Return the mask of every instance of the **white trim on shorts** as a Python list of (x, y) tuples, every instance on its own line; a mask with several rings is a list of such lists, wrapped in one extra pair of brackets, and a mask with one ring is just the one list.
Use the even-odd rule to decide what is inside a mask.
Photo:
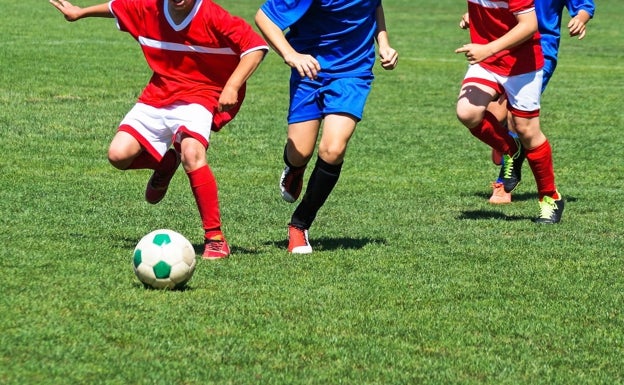
[(158, 108), (142, 103), (136, 103), (133, 108), (129, 111), (120, 123), (119, 126), (127, 125), (131, 127), (157, 151), (162, 157), (174, 141), (179, 143), (181, 139), (182, 128), (186, 131), (197, 135), (203, 138), (206, 143), (209, 143), (213, 116), (206, 108), (199, 104), (174, 104), (166, 107)]
[(518, 75), (508, 76), (504, 76), (496, 74), (484, 68), (478, 64), (474, 64), (469, 66), (464, 79), (471, 78), (483, 79), (487, 81), (496, 83), (502, 86), (505, 91), (509, 105), (514, 109), (521, 111), (531, 112), (540, 110), (541, 92), (543, 73), (542, 69), (536, 71)]

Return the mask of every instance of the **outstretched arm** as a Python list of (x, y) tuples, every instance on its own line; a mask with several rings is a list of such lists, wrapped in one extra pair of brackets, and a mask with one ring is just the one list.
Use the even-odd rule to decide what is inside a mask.
[(292, 68), (296, 69), (301, 77), (307, 77), (314, 80), (321, 69), (319, 62), (313, 56), (305, 54), (301, 54), (294, 50), (285, 37), (282, 30), (260, 9), (255, 16), (255, 22), (267, 41), (276, 52), (281, 56), (285, 63)]
[(88, 17), (105, 17), (110, 18), (114, 17), (109, 8), (109, 2), (83, 8), (76, 6), (65, 0), (49, 0), (49, 2), (63, 14), (66, 20), (71, 22)]
[(376, 10), (376, 19), (377, 29), (375, 37), (378, 45), (381, 64), (382, 67), (387, 70), (391, 70), (395, 68), (398, 63), (398, 52), (390, 46), (387, 32), (383, 7), (379, 5)]

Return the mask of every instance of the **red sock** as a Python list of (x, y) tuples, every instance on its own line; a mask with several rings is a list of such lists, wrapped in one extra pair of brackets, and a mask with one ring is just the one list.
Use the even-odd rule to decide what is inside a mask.
[(473, 135), (499, 152), (511, 155), (515, 154), (518, 149), (517, 145), (514, 140), (509, 134), (507, 129), (501, 124), (491, 112), (486, 111), (484, 115), (484, 119), (476, 126), (469, 130)]
[(550, 196), (556, 199), (559, 199), (555, 185), (555, 181), (551, 147), (547, 139), (544, 143), (533, 149), (525, 149), (526, 154), (526, 158), (534, 175), (537, 186), (540, 201), (545, 196)]
[(206, 239), (221, 232), (220, 228), (221, 224), (216, 180), (210, 168), (207, 165), (193, 171), (187, 173), (193, 194), (195, 198), (202, 222), (203, 227), (206, 233)]

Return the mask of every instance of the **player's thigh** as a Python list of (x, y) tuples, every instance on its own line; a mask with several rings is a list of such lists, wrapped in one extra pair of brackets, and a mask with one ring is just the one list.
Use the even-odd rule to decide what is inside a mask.
[(464, 78), (457, 100), (456, 111), (458, 119), (466, 126), (470, 128), (475, 126), (482, 120), (486, 109), (491, 102), (504, 93), (497, 78), (494, 74), (477, 64), (469, 66)]
[(323, 127), (321, 138), (319, 145), (319, 156), (328, 163), (334, 164), (338, 164), (343, 161), (348, 143), (354, 132), (358, 121), (355, 117), (348, 114), (330, 114), (325, 117)]
[(459, 120), (468, 127), (472, 127), (478, 124), (483, 118), (485, 112), (489, 105), (497, 97), (497, 91), (491, 86), (475, 82), (464, 83), (461, 89), (458, 98), (456, 108), (456, 113)]

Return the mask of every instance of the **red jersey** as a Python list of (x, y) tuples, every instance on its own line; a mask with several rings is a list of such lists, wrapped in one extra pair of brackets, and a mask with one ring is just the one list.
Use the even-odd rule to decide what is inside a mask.
[[(479, 44), (486, 44), (503, 36), (517, 24), (516, 15), (534, 10), (534, 0), (468, 0), (468, 6), (470, 25), (470, 34), (472, 43)], [(540, 35), (537, 31), (533, 36), (524, 42), (510, 49), (502, 51), (479, 63), (485, 68), (499, 75), (510, 76), (536, 71), (543, 67), (544, 61), (540, 43)]]
[(234, 117), (238, 111), (245, 95), (245, 85), (240, 89), (238, 106), (226, 112), (217, 113), (219, 95), (243, 55), (256, 50), (268, 50), (268, 45), (244, 19), (233, 16), (216, 4), (209, 0), (198, 0), (187, 18), (179, 24), (175, 24), (168, 11), (167, 0), (112, 0), (108, 5), (117, 21), (118, 28), (130, 34), (139, 42), (146, 60), (153, 73), (152, 77), (137, 101), (159, 108), (176, 103), (198, 103), (214, 114), (214, 130), (219, 129)]

